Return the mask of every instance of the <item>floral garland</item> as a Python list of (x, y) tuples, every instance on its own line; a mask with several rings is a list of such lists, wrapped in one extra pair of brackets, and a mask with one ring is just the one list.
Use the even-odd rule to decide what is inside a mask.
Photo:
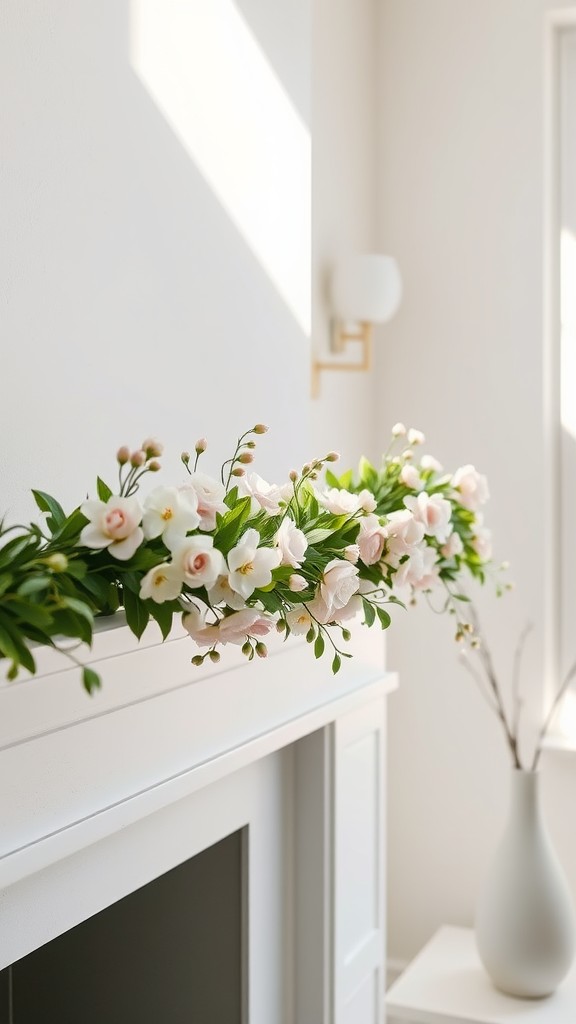
[[(489, 534), (483, 525), (480, 507), (488, 498), (486, 479), (469, 464), (446, 476), (435, 458), (415, 456), (424, 434), (397, 424), (379, 470), (362, 458), (357, 472), (335, 476), (329, 466), (339, 459), (335, 451), (290, 473), (288, 482), (278, 487), (247, 470), (254, 458), (255, 438), (268, 430), (260, 423), (239, 438), (233, 456), (224, 463), (219, 482), (197, 469), (207, 445), (203, 438), (196, 443), (194, 462), (187, 451), (180, 456), (189, 476), (181, 486), (156, 486), (141, 502), (138, 493), (143, 478), (160, 470), (161, 443), (147, 438), (138, 450), (118, 449), (118, 493), (98, 478), (95, 499), (86, 501), (68, 516), (52, 496), (34, 489), (33, 496), (46, 521), (41, 525), (0, 526), (0, 658), (9, 658), (8, 679), (15, 679), (21, 666), (33, 674), (36, 667), (30, 643), (57, 647), (61, 635), (91, 645), (95, 616), (112, 614), (122, 605), (129, 628), (139, 639), (151, 617), (167, 638), (177, 612), (195, 644), (206, 650), (191, 657), (194, 665), (220, 660), (219, 648), (231, 643), (240, 645), (248, 659), (267, 656), (264, 638), (273, 628), (286, 635), (304, 633), (317, 659), (329, 648), (334, 673), (348, 655), (340, 643), (350, 639), (347, 623), (360, 611), (368, 627), (377, 621), (384, 630), (390, 625), (389, 605), (441, 589), (444, 609), (457, 615), (459, 639), (466, 625), (459, 617), (460, 579), (464, 570), (483, 583), (491, 555)], [(90, 693), (101, 684), (96, 671), (76, 661), (82, 669), (84, 686)], [(316, 483), (325, 472), (325, 485)]]

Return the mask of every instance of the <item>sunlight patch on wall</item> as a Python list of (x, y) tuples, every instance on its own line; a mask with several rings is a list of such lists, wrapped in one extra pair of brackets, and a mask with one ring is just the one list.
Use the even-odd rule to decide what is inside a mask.
[(131, 61), (137, 74), (306, 334), (310, 334), (311, 188), (311, 148), (309, 131), (232, 0), (132, 0)]
[(561, 332), (561, 414), (562, 426), (576, 440), (576, 238), (570, 230), (563, 228), (561, 234), (560, 283), (561, 293), (560, 310)]

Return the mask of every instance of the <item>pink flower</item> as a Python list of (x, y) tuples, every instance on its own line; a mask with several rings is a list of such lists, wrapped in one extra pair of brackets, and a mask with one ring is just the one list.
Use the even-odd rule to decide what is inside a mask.
[(441, 553), (444, 558), (450, 559), (462, 553), (463, 549), (463, 544), (459, 534), (455, 531), (453, 531), (448, 538), (448, 539), (441, 549)]
[(386, 530), (382, 527), (378, 518), (376, 515), (370, 514), (360, 521), (360, 531), (358, 537), (359, 554), (362, 561), (367, 566), (375, 564), (380, 561), (383, 554), (386, 537)]
[(308, 544), (306, 537), (302, 531), (296, 527), (295, 523), (290, 518), (286, 517), (282, 522), (275, 537), (275, 542), (281, 555), (281, 565), (288, 565), (299, 569), (305, 556), (305, 554)]
[(343, 551), (343, 555), (345, 559), (349, 562), (353, 564), (357, 563), (360, 557), (360, 549), (359, 544), (352, 544), (345, 547)]
[(416, 589), (429, 589), (436, 582), (438, 574), (435, 564), (438, 558), (437, 552), (423, 542), (419, 547), (413, 549), (408, 559), (399, 565), (393, 579), (395, 589), (410, 586)]
[(374, 512), (377, 506), (377, 503), (372, 492), (365, 488), (360, 491), (358, 498), (360, 504), (359, 507), (367, 514)]
[(407, 496), (404, 500), (404, 504), (413, 514), (416, 521), (422, 523), (426, 535), (433, 536), (442, 544), (446, 541), (452, 529), (451, 521), (452, 507), (449, 501), (437, 494), (430, 495), (424, 491), (416, 496)]
[(292, 574), (288, 580), (288, 586), (291, 592), (297, 593), (303, 591), (308, 588), (308, 583), (306, 579), (302, 576), (298, 574)]
[(452, 485), (458, 492), (458, 499), (463, 506), (471, 511), (475, 511), (488, 500), (489, 496), (488, 484), (485, 476), (478, 473), (473, 465), (467, 465), (458, 469), (452, 478)]
[(244, 483), (244, 487), (247, 494), (251, 496), (258, 505), (273, 515), (280, 513), (280, 502), (283, 500), (281, 490), (277, 485), (269, 483), (255, 473), (251, 473)]
[(333, 559), (325, 567), (319, 587), (320, 595), (330, 613), (344, 607), (359, 587), (358, 573), (359, 571), (357, 567), (342, 559)]
[(213, 547), (213, 537), (194, 536), (186, 539), (172, 549), (173, 563), (178, 566), (181, 572), (183, 581), (191, 588), (198, 588), (203, 586), (211, 588), (225, 569), (224, 559), (220, 551)]
[(412, 465), (404, 465), (399, 475), (400, 482), (404, 484), (407, 487), (414, 490), (420, 490), (423, 485), (417, 469)]
[(143, 541), (144, 533), (140, 526), (142, 511), (136, 497), (128, 497), (111, 496), (107, 502), (96, 500), (89, 500), (81, 505), (81, 513), (91, 521), (82, 529), (78, 544), (94, 549), (108, 549), (111, 555), (122, 561), (129, 560)]
[(386, 548), (386, 558), (390, 565), (397, 566), (401, 558), (406, 554), (410, 555), (416, 547), (420, 544), (424, 537), (424, 526), (414, 518), (413, 514), (406, 508), (389, 514), (385, 528), (385, 534), (387, 539)]
[(199, 519), (199, 530), (204, 531), (213, 531), (216, 527), (216, 513), (225, 514), (227, 507), (224, 502), (225, 492), (224, 486), (207, 475), (199, 472), (191, 474), (188, 482), (179, 489), (184, 494), (190, 493), (194, 495), (196, 500), (196, 509)]
[(257, 637), (265, 636), (271, 631), (275, 624), (274, 618), (267, 616), (256, 610), (246, 608), (223, 618), (216, 623), (206, 625), (206, 618), (207, 610), (204, 606), (198, 607), (192, 606), (188, 614), (183, 617), (183, 625), (194, 641), (200, 646), (212, 646), (216, 644), (226, 645), (228, 643), (242, 645), (248, 636)]

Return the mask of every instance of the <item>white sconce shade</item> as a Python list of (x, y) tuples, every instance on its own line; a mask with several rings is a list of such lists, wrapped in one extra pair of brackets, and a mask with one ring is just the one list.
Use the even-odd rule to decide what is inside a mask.
[(344, 257), (335, 266), (331, 281), (331, 292), (333, 311), (340, 320), (376, 323), (384, 323), (393, 317), (399, 306), (402, 295), (402, 281), (396, 260), (390, 256), (378, 254), (357, 254)]

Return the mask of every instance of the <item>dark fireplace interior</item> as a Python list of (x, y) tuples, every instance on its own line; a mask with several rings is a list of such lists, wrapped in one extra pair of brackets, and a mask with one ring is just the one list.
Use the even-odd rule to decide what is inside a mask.
[(242, 832), (236, 832), (0, 972), (0, 1024), (196, 1024), (240, 1024), (242, 1015)]

